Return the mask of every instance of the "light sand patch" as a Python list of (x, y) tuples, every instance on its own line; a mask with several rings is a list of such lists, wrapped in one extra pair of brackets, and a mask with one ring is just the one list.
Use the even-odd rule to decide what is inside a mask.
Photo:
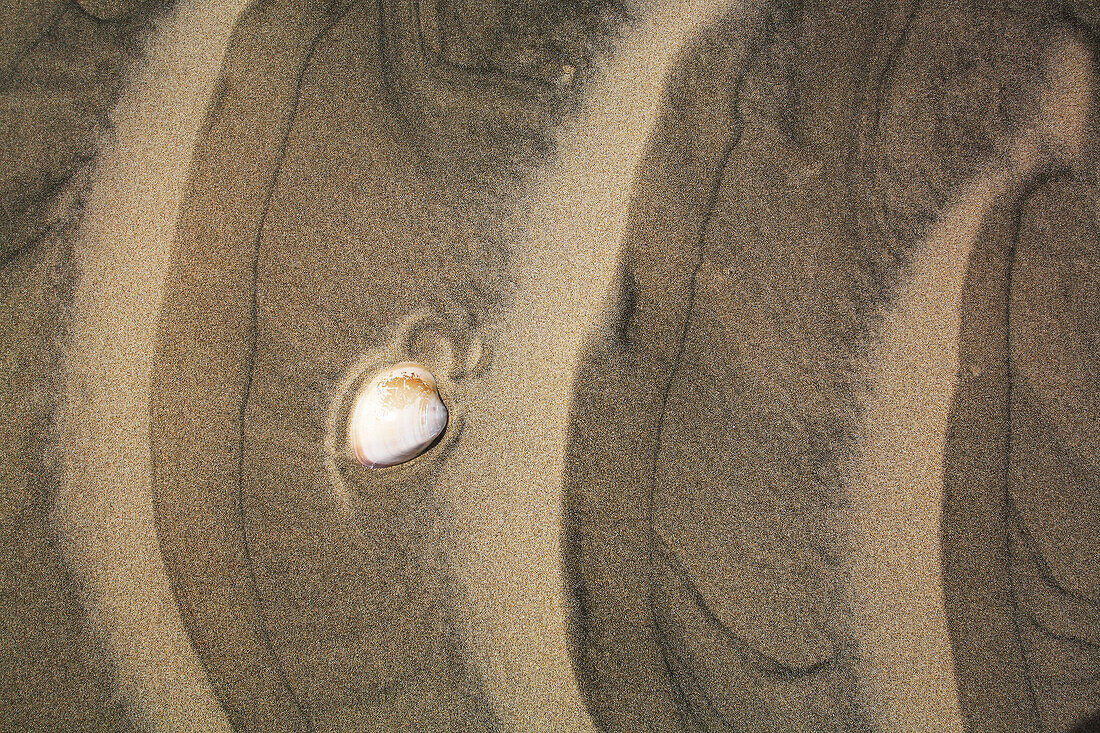
[(668, 73), (680, 45), (704, 22), (716, 18), (726, 4), (707, 0), (688, 0), (642, 10), (640, 21), (626, 32), (615, 56), (593, 87), (583, 114), (563, 136), (553, 162), (537, 174), (531, 214), (516, 251), (517, 297), (506, 321), (490, 373), (468, 409), (463, 434), (464, 447), (444, 469), (440, 488), (453, 513), (453, 532), (459, 544), (452, 558), (453, 569), (465, 594), (459, 616), (481, 678), (507, 731), (593, 731), (581, 700), (568, 653), (561, 544), (563, 458), (570, 400), (581, 346), (604, 306), (623, 234), (635, 172), (656, 119)]
[(66, 558), (84, 590), (91, 623), (113, 659), (117, 689), (139, 727), (160, 731), (229, 731), (229, 727), (183, 629), (159, 551), (150, 494), (149, 413), (150, 375), (166, 265), (192, 152), (232, 28), (244, 2), (183, 1), (159, 21), (148, 46), (148, 60), (135, 70), (112, 117), (117, 128), (102, 150), (86, 200), (86, 216), (73, 253), (80, 276), (72, 304), (71, 344), (66, 355), (60, 435), (65, 458), (61, 488), (54, 514)]

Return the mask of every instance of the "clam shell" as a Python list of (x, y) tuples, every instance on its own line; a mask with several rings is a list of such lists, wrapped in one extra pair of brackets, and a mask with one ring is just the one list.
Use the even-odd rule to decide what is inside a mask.
[(443, 433), (448, 421), (448, 412), (439, 395), (434, 377), (426, 368), (416, 362), (404, 362), (385, 369), (371, 378), (358, 394), (348, 422), (348, 445), (352, 457), (361, 464), (371, 467), (391, 466), (410, 460), (426, 450)]

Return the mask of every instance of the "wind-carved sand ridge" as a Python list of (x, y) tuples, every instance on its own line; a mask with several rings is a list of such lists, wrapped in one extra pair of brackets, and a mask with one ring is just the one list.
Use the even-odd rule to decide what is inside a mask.
[(229, 727), (184, 631), (160, 556), (150, 497), (149, 448), (149, 393), (156, 328), (169, 249), (193, 148), (233, 24), (244, 2), (181, 2), (159, 22), (148, 46), (148, 61), (135, 70), (112, 117), (116, 127), (98, 162), (86, 200), (86, 215), (73, 252), (80, 275), (72, 303), (71, 342), (66, 355), (60, 439), (65, 455), (63, 476), (54, 518), (68, 563), (85, 590), (91, 625), (112, 656), (117, 690), (138, 726), (155, 731), (229, 731)]
[(468, 406), (463, 448), (444, 469), (440, 490), (453, 511), (453, 531), (457, 544), (450, 564), (465, 592), (465, 607), (458, 610), (478, 670), (507, 731), (593, 731), (582, 703), (569, 655), (561, 562), (562, 472), (569, 404), (582, 343), (603, 311), (619, 250), (635, 171), (657, 115), (667, 74), (679, 47), (699, 25), (718, 16), (727, 3), (703, 0), (640, 8), (640, 21), (629, 29), (584, 104), (584, 112), (561, 136), (554, 160), (538, 174), (530, 216), (516, 249), (517, 295), (505, 323), (491, 369), (474, 403)]
[(872, 353), (872, 396), (867, 406), (858, 464), (854, 468), (849, 519), (849, 596), (853, 617), (851, 628), (860, 646), (860, 682), (874, 719), (884, 733), (963, 730), (944, 609), (940, 533), (943, 492), (943, 460), (949, 409), (959, 365), (960, 296), (967, 265), (985, 222), (997, 205), (1019, 196), (1030, 178), (1046, 165), (1068, 162), (1081, 151), (1095, 83), (1090, 50), (1079, 39), (1064, 39), (1051, 48), (1045, 91), (1037, 120), (1006, 147), (1009, 152), (965, 184), (917, 249), (909, 277), (882, 324), (883, 337)]

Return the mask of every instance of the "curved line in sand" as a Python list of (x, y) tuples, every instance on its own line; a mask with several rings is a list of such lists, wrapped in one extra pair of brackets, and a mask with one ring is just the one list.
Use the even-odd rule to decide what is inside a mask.
[(963, 732), (944, 604), (940, 539), (947, 420), (959, 366), (960, 297), (968, 262), (981, 228), (997, 201), (1019, 194), (1026, 180), (1054, 157), (1073, 158), (1081, 152), (1095, 84), (1090, 51), (1082, 41), (1067, 37), (1051, 46), (1045, 88), (1034, 124), (1019, 135), (1005, 156), (966, 184), (917, 249), (909, 279), (887, 315), (870, 363), (872, 386), (847, 514), (850, 520), (849, 597), (852, 615), (851, 629), (859, 647), (861, 687), (876, 723), (883, 733)]

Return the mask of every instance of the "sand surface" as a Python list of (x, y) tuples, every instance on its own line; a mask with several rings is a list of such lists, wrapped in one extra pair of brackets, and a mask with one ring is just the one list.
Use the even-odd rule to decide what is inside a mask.
[(239, 4), (213, 5), (183, 2), (160, 21), (148, 46), (149, 61), (134, 70), (113, 117), (115, 127), (96, 165), (86, 197), (86, 213), (72, 254), (79, 274), (71, 308), (70, 339), (64, 362), (65, 385), (59, 435), (66, 454), (55, 516), (64, 554), (82, 584), (93, 630), (110, 651), (118, 693), (139, 726), (148, 730), (210, 731), (229, 730), (181, 624), (160, 556), (150, 494), (148, 399), (156, 330), (169, 249), (195, 142)]
[[(262, 4), (181, 2), (158, 21), (111, 117), (112, 127), (62, 126), (66, 142), (49, 161), (30, 150), (5, 168), (14, 178), (42, 164), (68, 175), (100, 151), (82, 177), (82, 219), (60, 205), (51, 225), (20, 199), (7, 261), (3, 293), (12, 313), (8, 410), (17, 417), (3, 465), (20, 466), (49, 439), (49, 372), (63, 373), (57, 443), (63, 450), (57, 502), (47, 526), (49, 469), (34, 463), (46, 500), (13, 469), (4, 484), (38, 531), (21, 535), (23, 579), (58, 590), (36, 600), (67, 639), (32, 681), (72, 668), (65, 704), (103, 730), (163, 730), (654, 730), (959, 731), (1015, 719), (1054, 727), (1090, 699), (1002, 640), (1022, 618), (1064, 623), (1041, 591), (1040, 562), (1077, 598), (1091, 597), (1089, 514), (1069, 528), (1062, 558), (1050, 517), (1081, 497), (1060, 484), (1047, 500), (998, 489), (1007, 467), (982, 457), (1017, 449), (1044, 462), (1054, 449), (982, 428), (984, 420), (1050, 413), (1071, 459), (1091, 470), (1090, 369), (1074, 336), (1051, 326), (1062, 295), (1045, 291), (1046, 208), (1084, 206), (1060, 180), (1029, 189), (1051, 167), (1080, 168), (1094, 84), (1089, 49), (1036, 3), (997, 14), (946, 0), (886, 9), (856, 0), (778, 11), (767, 3), (696, 0), (638, 5), (629, 24), (614, 13), (557, 17), (554, 46), (512, 28), (530, 52), (477, 55), (493, 34), (448, 35), (451, 22), (504, 23), (485, 3), (413, 18), (407, 5), (278, 0)], [(343, 425), (355, 390), (379, 366), (412, 358), (435, 373), (452, 420), (441, 442), (406, 465), (369, 470), (348, 459)], [(1025, 223), (1014, 331), (998, 316), (1017, 217)], [(17, 7), (33, 21), (0, 48), (4, 60), (33, 49), (52, 4)], [(1027, 386), (1046, 401), (1008, 400), (1008, 352), (989, 345), (1000, 329)], [(1067, 654), (1045, 631), (1025, 639), (1031, 654)], [(60, 313), (72, 287), (66, 351), (59, 361)], [(1049, 704), (1033, 710), (1024, 674)], [(1016, 456), (1012, 476), (1041, 483)]]
[(470, 638), (478, 666), (508, 730), (592, 730), (576, 687), (567, 639), (571, 599), (562, 574), (562, 485), (570, 403), (582, 347), (607, 309), (636, 172), (653, 129), (669, 71), (683, 43), (724, 11), (723, 3), (688, 2), (645, 8), (637, 26), (628, 30), (585, 102), (581, 117), (568, 125), (552, 164), (538, 172), (530, 210), (517, 245), (517, 297), (503, 325), (499, 347), (480, 394), (471, 399), (464, 435), (469, 445), (445, 467), (440, 489), (454, 512), (451, 520), (457, 544), (452, 563), (467, 594), (459, 616)]

